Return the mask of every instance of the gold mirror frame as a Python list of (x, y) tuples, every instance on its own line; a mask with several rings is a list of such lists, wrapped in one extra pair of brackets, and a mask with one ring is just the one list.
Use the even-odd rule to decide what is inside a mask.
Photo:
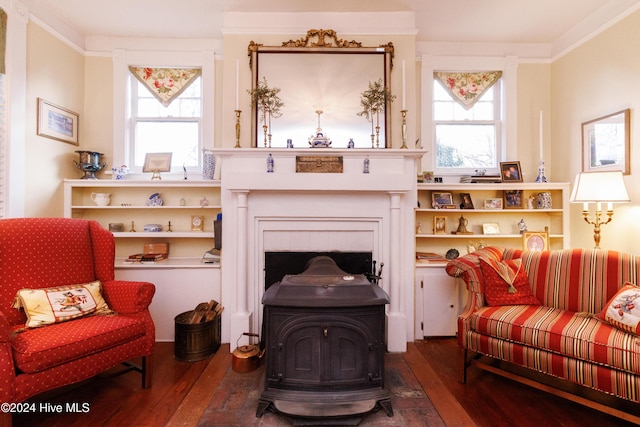
[[(323, 128), (324, 136), (331, 139), (333, 148), (347, 148), (350, 138), (354, 139), (355, 148), (372, 148), (371, 135), (375, 124), (356, 114), (361, 111), (360, 95), (380, 77), (387, 91), (391, 90), (391, 72), (393, 65), (394, 48), (392, 42), (375, 47), (363, 47), (361, 42), (340, 39), (334, 30), (312, 29), (301, 39), (284, 41), (281, 46), (266, 46), (251, 41), (248, 47), (252, 77), (252, 91), (256, 88), (259, 81), (265, 79), (269, 87), (281, 89), (278, 94), (284, 105), (281, 110), (282, 117), (271, 119), (273, 137), (270, 141), (271, 147), (287, 147), (287, 139), (292, 139), (295, 148), (309, 148), (308, 137), (315, 135), (316, 128)], [(380, 129), (376, 136), (379, 142), (379, 148), (391, 147), (391, 100), (386, 100), (384, 110), (380, 115), (378, 124)], [(263, 147), (263, 128), (257, 107), (252, 101), (251, 122), (251, 147)], [(350, 73), (349, 69), (359, 70)]]

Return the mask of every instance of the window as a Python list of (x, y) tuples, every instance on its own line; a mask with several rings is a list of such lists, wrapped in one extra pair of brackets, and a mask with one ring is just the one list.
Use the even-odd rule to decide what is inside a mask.
[(468, 109), (463, 108), (441, 84), (435, 77), (433, 83), (433, 117), (435, 144), (435, 169), (458, 173), (471, 174), (476, 170), (484, 170), (496, 172), (499, 163), (501, 142), (501, 80), (486, 90), (472, 107)]
[(132, 170), (141, 170), (144, 163), (146, 153), (163, 152), (172, 152), (172, 167), (181, 170), (183, 166), (190, 171), (200, 171), (202, 147), (202, 99), (201, 76), (195, 80), (175, 99), (165, 108), (146, 87), (131, 75), (130, 79), (131, 95), (131, 122), (130, 149), (129, 158), (132, 159)]

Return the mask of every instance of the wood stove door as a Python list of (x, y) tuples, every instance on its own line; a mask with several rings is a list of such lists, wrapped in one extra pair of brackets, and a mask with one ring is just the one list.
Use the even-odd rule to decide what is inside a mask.
[(319, 316), (309, 316), (297, 317), (297, 321), (289, 322), (276, 339), (279, 348), (276, 372), (281, 382), (279, 386), (288, 387), (313, 388), (320, 385), (323, 389), (334, 386), (338, 388), (349, 387), (375, 386), (381, 384), (382, 354), (371, 326), (361, 319), (323, 314)]

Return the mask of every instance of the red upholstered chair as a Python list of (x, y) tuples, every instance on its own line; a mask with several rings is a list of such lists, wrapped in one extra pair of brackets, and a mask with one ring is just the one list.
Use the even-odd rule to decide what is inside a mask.
[[(94, 221), (64, 218), (17, 218), (0, 220), (0, 402), (21, 402), (41, 392), (86, 379), (128, 360), (141, 357), (142, 365), (134, 368), (142, 373), (142, 387), (150, 387), (152, 375), (152, 356), (155, 338), (155, 328), (148, 309), (155, 291), (153, 283), (114, 280), (115, 245), (113, 235)], [(102, 294), (109, 307), (115, 314), (87, 316), (65, 322), (32, 328), (25, 328), (26, 317), (23, 309), (11, 308), (17, 293), (22, 288), (44, 288), (86, 283), (99, 280), (102, 286)]]

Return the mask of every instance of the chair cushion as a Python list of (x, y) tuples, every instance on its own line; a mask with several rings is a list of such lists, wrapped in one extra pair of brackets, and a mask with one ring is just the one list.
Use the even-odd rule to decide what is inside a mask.
[(54, 324), (39, 328), (29, 329), (17, 334), (12, 341), (16, 369), (26, 373), (32, 373), (44, 370), (121, 344), (145, 335), (145, 326), (143, 321), (133, 316), (119, 315), (101, 315), (84, 317), (67, 322)]
[(481, 308), (470, 317), (471, 329), (485, 336), (490, 336), (586, 361), (595, 361), (614, 368), (625, 370), (640, 374), (640, 359), (637, 352), (640, 347), (640, 337), (620, 330), (587, 313), (578, 313), (545, 306), (518, 305)]
[(27, 317), (26, 327), (37, 327), (66, 321), (92, 314), (103, 314), (111, 312), (102, 295), (100, 280), (84, 284), (36, 289), (22, 289), (17, 292), (13, 307), (17, 309), (23, 308)]

